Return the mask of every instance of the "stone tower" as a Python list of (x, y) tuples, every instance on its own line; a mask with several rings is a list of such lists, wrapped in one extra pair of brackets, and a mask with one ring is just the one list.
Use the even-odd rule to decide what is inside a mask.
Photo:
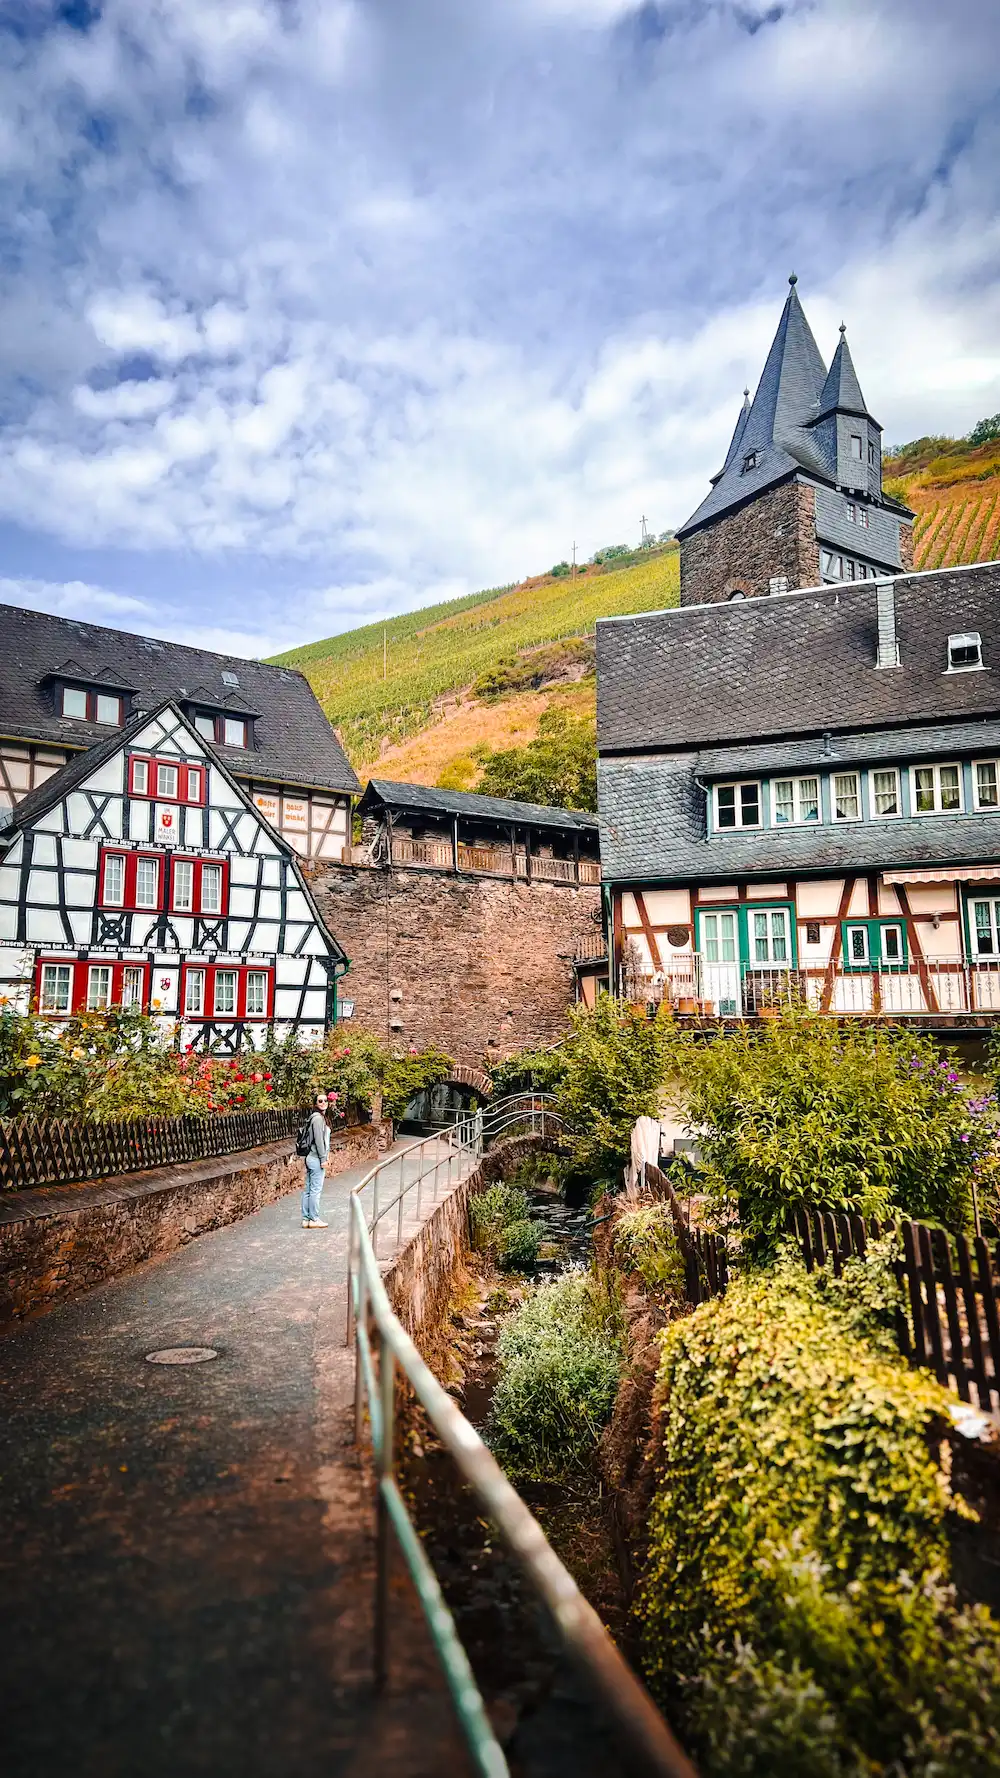
[(723, 467), (712, 479), (711, 492), (677, 533), (681, 546), (681, 603), (687, 605), (778, 593), (798, 587), (883, 576), (912, 568), (912, 512), (882, 491), (881, 428), (866, 407), (842, 324), (840, 342), (827, 371), (797, 295), (795, 274), (752, 404), (747, 390)]

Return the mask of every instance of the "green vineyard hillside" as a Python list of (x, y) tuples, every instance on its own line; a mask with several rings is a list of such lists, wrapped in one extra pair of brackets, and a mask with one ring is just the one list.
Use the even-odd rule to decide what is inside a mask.
[(914, 563), (921, 571), (1000, 558), (1000, 440), (992, 439), (976, 446), (967, 441), (940, 437), (921, 439), (884, 460), (886, 490), (901, 499), (915, 511)]
[[(598, 617), (657, 609), (678, 602), (679, 572), (677, 546), (670, 544), (636, 554), (622, 565), (588, 566), (577, 574), (546, 575), (399, 616), (286, 652), (275, 659), (305, 672), (358, 771), (436, 782), (448, 771), (456, 781), (475, 779), (470, 748), (483, 742), (497, 746), (532, 738), (540, 715), (554, 700), (579, 713), (594, 709), (593, 632)], [(414, 747), (431, 730), (438, 745)]]

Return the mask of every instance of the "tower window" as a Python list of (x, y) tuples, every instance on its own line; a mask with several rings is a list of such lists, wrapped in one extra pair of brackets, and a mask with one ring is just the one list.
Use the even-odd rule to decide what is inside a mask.
[(870, 466), (874, 467), (877, 462), (876, 444), (870, 441), (868, 445), (868, 461)]
[(851, 435), (851, 455), (853, 459), (859, 462), (863, 460), (862, 439), (860, 435)]
[(753, 470), (757, 467), (758, 459), (758, 453), (754, 450), (746, 453), (743, 459), (742, 468), (742, 473), (746, 473)]

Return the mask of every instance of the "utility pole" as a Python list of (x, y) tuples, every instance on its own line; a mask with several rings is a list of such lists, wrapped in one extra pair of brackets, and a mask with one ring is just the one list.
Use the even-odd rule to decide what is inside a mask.
[(649, 547), (650, 540), (647, 528), (647, 522), (644, 514), (641, 518), (641, 540), (640, 547), (644, 549)]
[(572, 547), (572, 574), (575, 578), (576, 572), (576, 544), (574, 539)]

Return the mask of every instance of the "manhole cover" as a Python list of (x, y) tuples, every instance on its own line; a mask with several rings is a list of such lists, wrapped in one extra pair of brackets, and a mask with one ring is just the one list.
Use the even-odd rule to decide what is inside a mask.
[(185, 1365), (198, 1364), (217, 1358), (218, 1354), (215, 1349), (196, 1346), (182, 1346), (155, 1351), (146, 1355), (146, 1362), (167, 1365)]

